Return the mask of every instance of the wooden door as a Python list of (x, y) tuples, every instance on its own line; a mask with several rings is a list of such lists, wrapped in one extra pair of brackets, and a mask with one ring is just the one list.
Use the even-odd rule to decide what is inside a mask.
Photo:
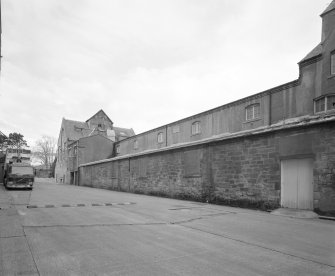
[(313, 159), (291, 159), (289, 160), (281, 160), (281, 203), (282, 207), (298, 209), (302, 209), (311, 210), (313, 209)]

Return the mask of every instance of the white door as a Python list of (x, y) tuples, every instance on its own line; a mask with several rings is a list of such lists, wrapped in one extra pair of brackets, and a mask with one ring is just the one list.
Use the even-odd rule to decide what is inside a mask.
[(313, 159), (291, 159), (289, 160), (281, 160), (281, 206), (288, 208), (313, 210)]

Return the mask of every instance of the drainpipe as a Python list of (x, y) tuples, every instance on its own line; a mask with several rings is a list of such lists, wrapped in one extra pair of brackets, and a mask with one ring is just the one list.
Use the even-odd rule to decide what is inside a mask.
[(128, 158), (128, 169), (129, 173), (128, 180), (128, 190), (130, 193), (130, 178), (131, 174), (130, 165), (130, 158)]
[(76, 154), (76, 161), (77, 173), (76, 177), (77, 175), (76, 179), (77, 183), (76, 183), (79, 187), (79, 139), (76, 144), (77, 144), (76, 147), (77, 145)]
[(268, 112), (269, 110), (269, 114), (268, 118), (269, 116), (268, 120), (269, 120), (268, 124), (270, 127), (272, 123), (271, 120), (272, 120), (271, 115), (272, 110), (271, 106), (272, 102), (272, 93), (269, 93), (269, 105)]

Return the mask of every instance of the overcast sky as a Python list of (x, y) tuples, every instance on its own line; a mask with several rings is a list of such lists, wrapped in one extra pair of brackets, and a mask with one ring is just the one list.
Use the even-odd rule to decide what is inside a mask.
[(62, 118), (85, 121), (102, 108), (113, 121), (115, 126), (132, 128), (139, 133), (230, 102), (296, 79), (298, 75), (297, 63), (321, 41), (321, 20), (319, 16), (332, 0), (28, 0), (2, 0), (2, 69), (0, 79), (0, 130), (6, 134), (20, 131), (32, 146), (43, 135), (58, 137)]

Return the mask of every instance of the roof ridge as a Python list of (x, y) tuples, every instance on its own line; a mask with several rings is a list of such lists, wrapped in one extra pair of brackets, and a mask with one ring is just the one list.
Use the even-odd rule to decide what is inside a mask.
[(65, 121), (77, 123), (85, 123), (86, 125), (86, 122), (80, 121), (75, 120), (67, 119), (64, 118), (63, 120)]

